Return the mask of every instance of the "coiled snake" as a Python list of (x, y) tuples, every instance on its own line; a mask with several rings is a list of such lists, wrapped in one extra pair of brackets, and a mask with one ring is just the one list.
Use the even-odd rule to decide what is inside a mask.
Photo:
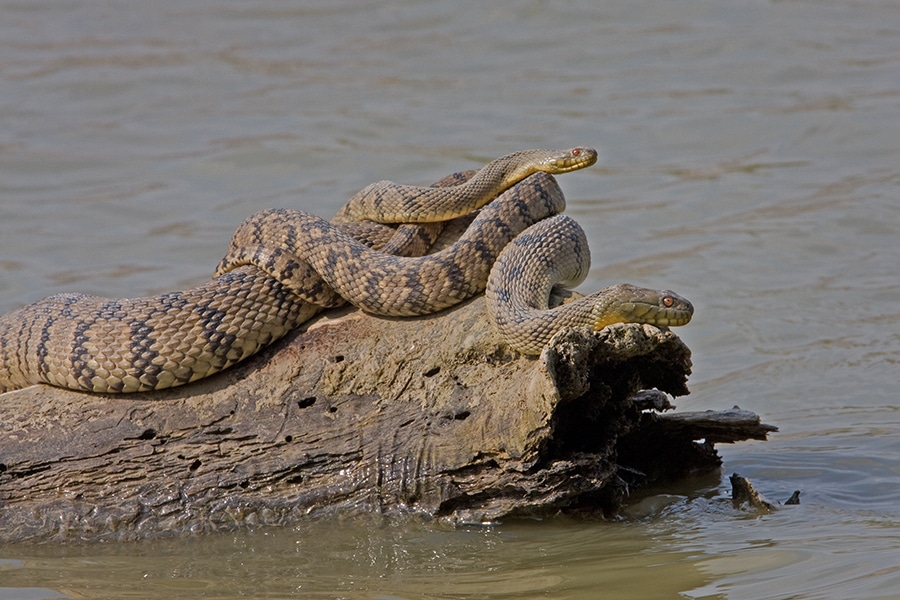
[[(331, 223), (304, 212), (288, 209), (264, 211), (251, 216), (236, 230), (228, 252), (210, 281), (189, 289), (151, 297), (111, 299), (78, 294), (58, 294), (0, 317), (0, 392), (42, 383), (94, 392), (134, 392), (174, 387), (216, 373), (251, 355), (328, 306), (348, 301), (369, 312), (384, 315), (420, 315), (442, 310), (487, 289), (489, 311), (511, 347), (526, 353), (537, 353), (560, 327), (586, 324), (599, 328), (610, 322), (631, 320), (666, 325), (686, 324), (693, 310), (688, 302), (672, 293), (619, 286), (548, 311), (547, 302), (557, 274), (576, 283), (583, 279), (590, 260), (583, 232), (569, 217), (554, 216), (564, 209), (564, 197), (550, 173), (562, 173), (594, 164), (596, 151), (577, 147), (567, 151), (523, 151), (493, 161), (469, 179), (456, 174), (429, 188), (380, 182), (366, 188), (347, 203)], [(423, 257), (442, 227), (425, 223), (456, 218), (481, 208), (455, 244)], [(523, 261), (544, 245), (553, 251), (540, 269)], [(613, 319), (598, 316), (600, 304), (620, 307)], [(421, 222), (392, 229), (362, 219), (398, 223)], [(537, 276), (527, 284), (523, 276), (530, 270)]]

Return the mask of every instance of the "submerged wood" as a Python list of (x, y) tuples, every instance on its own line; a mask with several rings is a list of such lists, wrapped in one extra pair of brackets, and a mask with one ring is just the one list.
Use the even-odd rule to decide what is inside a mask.
[(654, 388), (675, 396), (686, 394), (691, 352), (674, 333), (650, 326), (616, 325), (595, 334), (583, 329), (562, 331), (539, 358), (521, 356), (505, 348), (493, 332), (480, 297), (437, 315), (414, 319), (383, 319), (347, 309), (322, 315), (261, 354), (224, 373), (181, 388), (134, 395), (93, 395), (39, 385), (0, 395), (0, 537), (3, 541), (133, 539), (247, 526), (284, 525), (315, 515), (355, 513), (414, 514), (462, 523), (585, 508), (611, 514), (620, 506), (628, 485), (653, 483), (682, 473), (719, 467), (714, 442), (764, 437), (769, 429), (749, 412), (735, 425), (703, 413), (700, 420), (652, 414), (641, 409), (664, 409), (667, 401), (659, 392), (637, 393)]

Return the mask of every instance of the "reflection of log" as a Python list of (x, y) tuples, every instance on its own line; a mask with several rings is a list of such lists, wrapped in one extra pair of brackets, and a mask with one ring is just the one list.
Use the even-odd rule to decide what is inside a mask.
[[(309, 514), (362, 511), (422, 514), (462, 522), (588, 506), (606, 512), (616, 510), (625, 486), (616, 462), (645, 471), (653, 479), (667, 474), (650, 470), (666, 420), (640, 411), (633, 397), (638, 390), (655, 387), (675, 395), (685, 394), (691, 353), (675, 335), (649, 326), (618, 325), (593, 335), (585, 331), (562, 331), (539, 359), (518, 356), (500, 347), (485, 317), (482, 297), (453, 310), (423, 319), (378, 319), (348, 309), (322, 317), (262, 354), (218, 376), (182, 388), (132, 396), (98, 396), (39, 386), (3, 394), (0, 408), (0, 538), (7, 540), (83, 538), (122, 539), (259, 524), (285, 524)], [(707, 424), (697, 431), (708, 440), (702, 451), (684, 455), (682, 464), (670, 460), (672, 472), (714, 468), (719, 464), (710, 441), (764, 436), (765, 426), (749, 427), (742, 421), (737, 428), (726, 423), (713, 436)], [(671, 438), (690, 447), (696, 435), (680, 425)], [(627, 452), (617, 454), (617, 440), (627, 432)]]
[[(743, 477), (734, 472), (729, 478), (732, 488), (732, 503), (735, 508), (745, 508), (761, 512), (770, 512), (778, 508), (779, 504), (774, 504), (766, 500), (754, 487), (747, 478)], [(789, 498), (783, 504), (784, 506), (799, 505), (801, 492), (796, 489)]]
[(752, 485), (749, 480), (734, 472), (729, 478), (732, 488), (732, 503), (735, 508), (746, 506), (754, 510), (765, 512), (769, 512), (775, 510), (775, 505), (764, 499)]

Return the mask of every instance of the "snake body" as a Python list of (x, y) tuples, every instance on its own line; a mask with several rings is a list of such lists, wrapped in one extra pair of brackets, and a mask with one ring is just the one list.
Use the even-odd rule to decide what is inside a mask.
[(524, 354), (539, 354), (556, 332), (563, 328), (587, 326), (596, 332), (612, 323), (633, 322), (665, 326), (683, 325), (690, 321), (694, 308), (688, 300), (669, 290), (656, 290), (624, 284), (607, 287), (593, 294), (550, 308), (551, 293), (555, 287), (571, 288), (580, 284), (587, 275), (590, 265), (590, 254), (586, 236), (577, 222), (565, 215), (556, 215), (528, 227), (506, 247), (492, 267), (485, 291), (489, 316), (509, 346)]
[[(564, 209), (564, 197), (553, 177), (538, 172), (524, 185), (514, 186), (483, 208), (459, 240), (447, 249), (421, 257), (401, 257), (373, 250), (343, 233), (338, 227), (311, 214), (289, 209), (275, 209), (255, 214), (237, 229), (227, 256), (219, 265), (217, 274), (242, 265), (251, 264), (277, 277), (299, 297), (313, 304), (328, 305), (338, 299), (344, 299), (370, 313), (388, 316), (412, 316), (428, 314), (447, 308), (483, 291), (491, 267), (502, 250), (517, 234), (533, 224)], [(265, 240), (264, 244), (253, 244), (254, 240)]]
[(279, 282), (251, 267), (244, 267), (189, 289), (151, 297), (114, 299), (78, 294), (58, 294), (0, 317), (0, 392), (40, 383), (96, 392), (125, 392), (161, 389), (183, 384), (222, 370), (253, 354), (315, 314), (315, 307), (301, 301)]
[[(425, 188), (380, 182), (356, 195), (331, 223), (301, 211), (282, 209), (253, 214), (235, 232), (228, 252), (211, 280), (193, 288), (152, 297), (114, 299), (75, 294), (59, 294), (0, 317), (0, 392), (40, 383), (96, 392), (127, 392), (163, 389), (206, 377), (248, 357), (326, 307), (348, 301), (371, 313), (386, 315), (421, 315), (441, 310), (483, 291), (493, 265), (513, 265), (517, 258), (503, 259), (516, 246), (532, 254), (539, 236), (533, 235), (514, 245), (509, 241), (564, 208), (563, 196), (551, 175), (594, 164), (596, 151), (580, 148), (565, 151), (528, 151), (497, 159), (465, 182), (466, 176), (450, 176), (438, 187)], [(460, 238), (447, 248), (421, 257), (440, 232), (441, 224), (430, 224), (434, 212), (444, 221), (484, 206)], [(495, 313), (501, 333), (513, 331), (511, 340), (532, 326), (503, 308)], [(394, 229), (358, 220), (394, 221), (406, 210), (417, 225), (404, 224)], [(492, 289), (505, 296), (499, 274)], [(510, 341), (512, 346), (533, 353), (533, 347)], [(422, 202), (438, 207), (431, 212)], [(586, 241), (576, 244), (586, 252)], [(511, 267), (513, 280), (520, 273)]]

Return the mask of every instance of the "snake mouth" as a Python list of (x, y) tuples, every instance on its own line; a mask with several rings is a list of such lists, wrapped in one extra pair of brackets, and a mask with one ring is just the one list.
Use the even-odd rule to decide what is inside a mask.
[(641, 303), (630, 303), (622, 306), (622, 314), (623, 322), (631, 322), (649, 324), (659, 326), (679, 326), (687, 324), (692, 319), (692, 309), (688, 310), (683, 308), (673, 308), (663, 307)]

